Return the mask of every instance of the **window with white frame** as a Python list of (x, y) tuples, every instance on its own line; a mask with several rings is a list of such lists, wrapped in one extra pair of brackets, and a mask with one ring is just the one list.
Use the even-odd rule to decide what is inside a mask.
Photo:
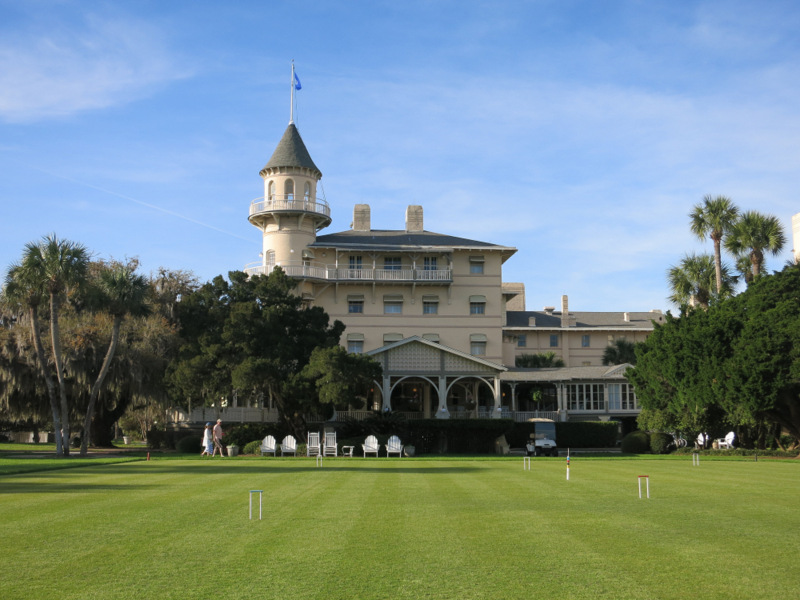
[(485, 314), (486, 301), (486, 297), (482, 295), (474, 295), (469, 297), (470, 315), (481, 315)]
[(437, 257), (433, 256), (434, 257), (425, 257), (423, 262), (424, 266), (424, 270), (428, 271), (431, 270), (437, 270)]
[(304, 187), (304, 198), (305, 202), (308, 202), (311, 198), (311, 186), (309, 182), (305, 182)]
[(363, 313), (364, 305), (364, 299), (363, 295), (348, 295), (348, 313), (353, 314), (359, 314)]
[(349, 270), (358, 270), (362, 269), (362, 256), (358, 255), (349, 255)]
[(363, 353), (364, 343), (364, 335), (359, 333), (352, 333), (347, 335), (347, 348), (349, 353), (359, 354)]
[(484, 274), (484, 256), (470, 256), (469, 260), (470, 264), (470, 274)]
[(605, 387), (603, 384), (581, 383), (567, 385), (567, 406), (569, 410), (579, 410), (596, 411), (605, 410)]
[(384, 270), (401, 270), (401, 257), (397, 256), (390, 256), (384, 258)]
[(470, 354), (474, 356), (486, 356), (486, 350), (487, 340), (486, 335), (482, 334), (470, 334)]
[(422, 315), (433, 315), (438, 314), (439, 297), (435, 295), (424, 295), (422, 299)]
[(276, 190), (276, 186), (274, 181), (270, 181), (268, 185), (268, 200), (272, 202), (275, 198)]
[(402, 295), (388, 295), (388, 294), (384, 296), (384, 314), (402, 314), (403, 299)]
[(288, 200), (293, 200), (294, 194), (294, 181), (291, 179), (287, 179), (284, 184), (284, 188), (285, 198)]
[(634, 410), (638, 408), (638, 404), (636, 398), (633, 388), (627, 383), (622, 383), (618, 384), (608, 384), (609, 410)]

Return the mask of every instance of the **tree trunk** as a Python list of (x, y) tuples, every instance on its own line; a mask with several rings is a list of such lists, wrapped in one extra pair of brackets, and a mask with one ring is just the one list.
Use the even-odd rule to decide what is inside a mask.
[(122, 315), (115, 315), (113, 322), (111, 340), (100, 371), (90, 393), (90, 398), (86, 412), (83, 428), (83, 434), (80, 452), (81, 457), (88, 455), (88, 447), (91, 441), (92, 433), (92, 418), (96, 401), (105, 378), (108, 372), (115, 353), (119, 338), (120, 328), (122, 321)]
[(50, 299), (51, 333), (51, 341), (53, 350), (53, 354), (59, 389), (61, 414), (62, 418), (61, 425), (61, 433), (64, 456), (69, 456), (70, 450), (70, 416), (66, 393), (66, 388), (62, 358), (62, 354), (60, 340), (60, 331), (58, 318), (59, 304), (59, 297), (55, 294), (51, 292)]
[(715, 272), (716, 280), (716, 286), (717, 296), (721, 295), (722, 280), (721, 257), (721, 238), (712, 236), (714, 247)]
[(47, 371), (47, 364), (43, 346), (39, 329), (38, 317), (36, 307), (30, 307), (32, 336), (37, 357), (47, 388), (52, 412), (56, 446), (56, 454), (58, 458), (64, 456), (63, 447), (63, 442), (61, 434), (61, 414), (56, 395), (55, 386), (50, 376)]

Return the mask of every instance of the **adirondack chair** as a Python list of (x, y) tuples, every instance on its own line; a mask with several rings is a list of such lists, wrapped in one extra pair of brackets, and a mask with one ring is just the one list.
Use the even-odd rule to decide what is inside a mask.
[(318, 456), (321, 454), (321, 450), (320, 437), (318, 432), (309, 432), (308, 436), (307, 449), (307, 456)]
[(715, 440), (717, 444), (717, 449), (729, 449), (733, 448), (733, 444), (735, 440), (735, 432), (731, 431), (723, 438)]
[(323, 456), (337, 456), (338, 452), (338, 445), (336, 439), (336, 432), (328, 432), (324, 434)]
[(276, 457), (276, 441), (274, 437), (268, 434), (263, 440), (260, 448), (262, 456), (266, 454), (271, 454)]
[(287, 454), (291, 454), (296, 456), (296, 441), (294, 437), (288, 434), (283, 440), (281, 444), (281, 452), (282, 456)]
[(398, 454), (398, 457), (402, 457), (403, 446), (398, 436), (394, 435), (389, 438), (389, 439), (386, 445), (387, 457), (394, 453)]
[(364, 444), (362, 444), (363, 451), (365, 458), (369, 453), (374, 453), (377, 458), (378, 454), (379, 446), (377, 438), (373, 435), (369, 435), (366, 439)]

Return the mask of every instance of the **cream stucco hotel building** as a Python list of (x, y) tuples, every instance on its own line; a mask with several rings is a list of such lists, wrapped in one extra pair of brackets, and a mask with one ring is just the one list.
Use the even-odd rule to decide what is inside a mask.
[[(606, 367), (600, 362), (605, 348), (613, 340), (623, 338), (633, 342), (642, 341), (664, 317), (660, 311), (607, 313), (570, 311), (567, 297), (562, 295), (560, 307), (547, 307), (540, 311), (526, 311), (524, 284), (503, 282), (503, 265), (517, 253), (513, 247), (433, 232), (425, 228), (423, 206), (409, 205), (397, 230), (372, 229), (370, 205), (356, 204), (350, 229), (333, 233), (324, 232), (331, 225), (330, 206), (317, 192), (322, 173), (312, 159), (295, 124), (291, 121), (273, 154), (260, 173), (264, 183), (264, 196), (250, 203), (249, 221), (263, 233), (262, 261), (245, 269), (250, 274), (269, 274), (277, 265), (298, 282), (297, 292), (310, 304), (318, 306), (347, 326), (341, 342), (350, 351), (370, 354), (383, 365), (384, 379), (374, 385), (371, 410), (400, 411), (410, 418), (476, 418), (507, 417), (523, 420), (535, 416), (566, 420), (601, 420), (630, 418), (639, 413), (636, 398), (623, 376), (625, 367)], [(565, 360), (565, 368), (515, 369), (515, 356), (551, 352)]]

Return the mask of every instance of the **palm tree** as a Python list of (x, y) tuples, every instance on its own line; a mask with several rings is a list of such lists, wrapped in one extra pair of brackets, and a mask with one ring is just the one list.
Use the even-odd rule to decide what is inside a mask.
[(602, 361), (602, 365), (614, 365), (631, 364), (635, 365), (636, 361), (635, 350), (635, 344), (624, 339), (617, 339), (604, 350)]
[(723, 286), (721, 254), (721, 245), (723, 236), (729, 232), (736, 222), (739, 214), (738, 209), (729, 198), (722, 196), (713, 197), (707, 194), (703, 199), (703, 205), (696, 205), (690, 214), (691, 222), (691, 230), (702, 240), (710, 237), (714, 245), (715, 274), (717, 295), (721, 295)]
[(127, 315), (144, 316), (148, 311), (146, 300), (149, 288), (147, 280), (142, 276), (134, 273), (135, 269), (128, 265), (119, 265), (110, 269), (103, 270), (100, 275), (99, 288), (102, 295), (102, 302), (113, 317), (110, 342), (99, 373), (91, 389), (89, 401), (84, 421), (82, 442), (80, 451), (82, 456), (87, 454), (91, 436), (91, 423), (95, 404), (115, 354), (120, 336), (120, 330), (123, 320)]
[[(56, 234), (49, 234), (37, 243), (31, 242), (26, 244), (22, 259), (16, 271), (16, 276), (23, 284), (36, 293), (45, 293), (49, 295), (50, 305), (50, 330), (53, 358), (58, 384), (60, 400), (60, 416), (61, 444), (64, 456), (69, 454), (70, 424), (59, 325), (59, 309), (63, 298), (69, 291), (81, 287), (85, 281), (89, 260), (89, 252), (84, 245), (57, 238)], [(43, 371), (47, 368), (41, 354), (40, 359)]]
[[(715, 295), (716, 271), (713, 257), (708, 254), (697, 255), (688, 253), (677, 266), (671, 267), (668, 271), (668, 279), (672, 294), (668, 299), (676, 305), (687, 304), (691, 307), (699, 306), (706, 309)], [(718, 296), (722, 298), (730, 295), (736, 280), (735, 276), (731, 275), (727, 266), (723, 264), (721, 268), (722, 280), (722, 287), (721, 292)]]
[(27, 311), (37, 361), (48, 392), (53, 420), (55, 435), (57, 457), (63, 456), (61, 413), (55, 386), (49, 371), (41, 336), (38, 309), (44, 297), (43, 284), (37, 273), (21, 264), (13, 264), (7, 273), (3, 293), (4, 301)]
[(523, 354), (516, 357), (514, 366), (522, 368), (560, 368), (565, 366), (565, 362), (552, 351), (539, 354)]
[(780, 221), (772, 215), (767, 215), (754, 211), (746, 211), (741, 217), (731, 231), (725, 242), (726, 249), (736, 256), (747, 254), (750, 259), (752, 276), (757, 279), (760, 275), (764, 264), (764, 253), (766, 252), (776, 255), (782, 250), (786, 242), (786, 237)]

